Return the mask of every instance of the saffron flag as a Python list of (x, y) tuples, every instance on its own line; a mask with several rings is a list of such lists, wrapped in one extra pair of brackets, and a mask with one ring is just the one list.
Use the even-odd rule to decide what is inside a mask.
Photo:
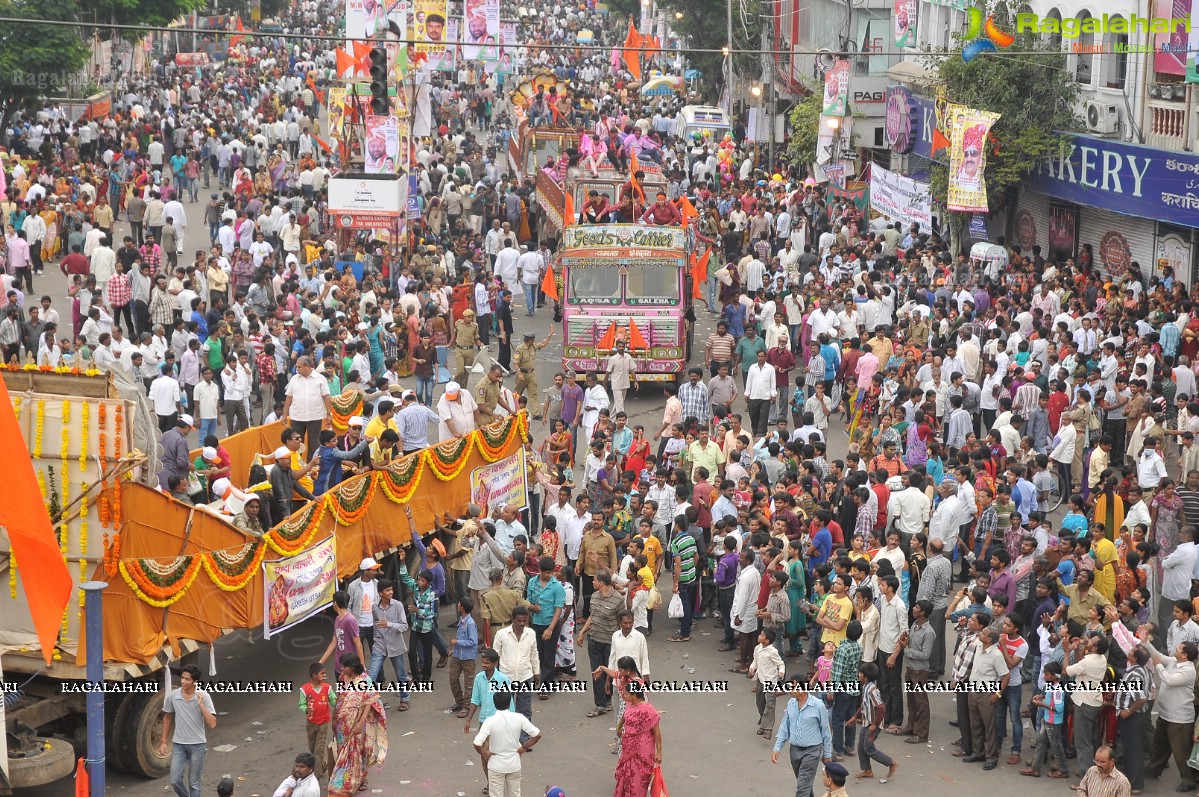
[[(230, 37), (230, 48), (235, 47), (243, 41), (245, 37), (242, 35), (235, 35)], [(235, 29), (239, 34), (244, 32), (245, 28), (239, 16), (236, 21)]]
[(336, 64), (338, 77), (343, 78), (354, 78), (366, 73), (362, 63), (351, 54), (339, 48), (336, 51)]
[(559, 301), (559, 295), (552, 265), (547, 268), (547, 270), (541, 285), (541, 290), (546, 296), (554, 301)]
[(327, 153), (333, 153), (330, 145), (319, 137), (314, 134), (312, 137), (321, 149)]
[(645, 192), (640, 182), (635, 175), (640, 169), (640, 165), (635, 150), (630, 153), (629, 165), (630, 181), (633, 197), (635, 203), (639, 201), (643, 204), (647, 201)]
[(707, 283), (708, 276), (708, 268), (712, 249), (707, 249), (702, 257), (696, 257), (693, 253), (692, 260), (692, 276), (693, 284), (692, 299), (703, 299), (702, 286)]
[(630, 319), (629, 326), (629, 347), (633, 350), (647, 350), (649, 346), (648, 342), (644, 335), (632, 319)]
[(615, 343), (617, 330), (615, 322), (612, 322), (604, 334), (597, 343), (597, 352), (600, 350), (611, 350), (615, 348)]
[(35, 583), (31, 584), (28, 576), (20, 578), (45, 664), (51, 664), (63, 614), (73, 592), (73, 581), (59, 549), (59, 543), (42, 499), (33, 464), (28, 455), (29, 445), (24, 438), (4, 380), (0, 377), (0, 447), (9, 453), (6, 471), (6, 498), (0, 504), (0, 526), (6, 527), (13, 555), (24, 574), (34, 574)]
[(950, 143), (948, 138), (944, 135), (938, 127), (934, 127), (930, 155), (935, 156), (940, 150), (948, 148)]
[(633, 19), (630, 14), (629, 23), (629, 30), (624, 43), (623, 56), (628, 70), (636, 81), (641, 81), (641, 50), (646, 41), (637, 30)]
[(569, 190), (565, 192), (565, 204), (563, 214), (563, 228), (568, 227), (577, 223), (577, 216), (573, 194)]
[(690, 224), (690, 220), (698, 217), (699, 213), (693, 204), (687, 196), (684, 195), (679, 197), (679, 208), (682, 218), (682, 224), (685, 228)]
[(77, 762), (77, 767), (75, 775), (75, 797), (89, 797), (90, 789), (90, 779), (85, 760), (82, 756)]

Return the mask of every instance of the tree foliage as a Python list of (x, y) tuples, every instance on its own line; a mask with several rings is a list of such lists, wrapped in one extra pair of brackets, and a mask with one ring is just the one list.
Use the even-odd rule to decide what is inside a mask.
[[(1001, 53), (984, 55), (967, 62), (957, 57), (930, 58), (929, 62), (938, 75), (949, 102), (998, 113), (1002, 116), (992, 127), (994, 140), (987, 145), (986, 180), (989, 207), (993, 212), (1008, 205), (1023, 179), (1046, 162), (1058, 156), (1066, 142), (1060, 131), (1075, 130), (1080, 123), (1075, 111), (1079, 93), (1078, 85), (1067, 70), (1057, 45), (1044, 42), (1034, 34), (1018, 34), (1009, 50), (1038, 53), (1033, 55), (1006, 56)], [(939, 202), (946, 203), (949, 171), (947, 157), (944, 161), (934, 163), (930, 177), (932, 196)], [(947, 220), (953, 230), (960, 230), (966, 222), (965, 214), (949, 212)]]
[[(719, 50), (728, 46), (727, 23), (727, 3), (734, 0), (663, 0), (661, 6), (666, 9), (671, 28), (681, 35), (687, 46), (700, 50), (711, 50), (715, 52), (698, 52), (683, 50), (690, 66), (701, 71), (704, 77), (703, 85), (707, 86), (713, 100), (723, 87), (724, 57)], [(742, 0), (733, 4), (733, 31), (734, 69), (737, 74), (759, 75), (761, 68), (761, 0)], [(682, 18), (675, 18), (676, 13), (682, 13)]]
[(131, 41), (140, 39), (148, 28), (168, 26), (180, 18), (207, 7), (207, 0), (88, 0), (82, 19), (94, 22), (133, 26), (137, 29), (117, 31), (116, 36)]
[(0, 14), (32, 20), (27, 24), (7, 24), (0, 33), (0, 120), (4, 120), (10, 111), (29, 108), (42, 98), (65, 95), (69, 85), (76, 85), (82, 78), (82, 71), (87, 61), (89, 52), (78, 28), (39, 24), (46, 20), (74, 20), (79, 10), (74, 0), (23, 0), (19, 2), (0, 0)]
[(819, 91), (812, 91), (790, 110), (789, 118), (791, 134), (787, 144), (787, 155), (789, 159), (806, 167), (816, 160), (817, 155), (819, 120), (823, 105), (823, 94)]

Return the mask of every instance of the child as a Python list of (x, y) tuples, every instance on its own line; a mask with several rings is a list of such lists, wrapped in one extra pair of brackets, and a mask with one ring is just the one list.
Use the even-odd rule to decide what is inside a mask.
[(793, 425), (797, 427), (801, 426), (804, 407), (807, 397), (804, 388), (804, 379), (802, 375), (795, 377), (794, 382), (796, 387), (790, 400), (790, 406), (792, 417)]
[(757, 734), (769, 740), (775, 723), (775, 708), (778, 686), (784, 679), (785, 665), (775, 645), (777, 634), (776, 629), (766, 628), (758, 634), (758, 640), (748, 672), (749, 677), (757, 677), (753, 685), (759, 717)]
[[(808, 613), (811, 618), (818, 617), (828, 593), (828, 577), (831, 569), (827, 563), (823, 563), (815, 568), (815, 578), (812, 585), (813, 595)], [(809, 645), (808, 656), (810, 662), (818, 659), (818, 652), (823, 649), (822, 640), (823, 627), (813, 622), (809, 627)]]
[(1062, 666), (1060, 662), (1052, 661), (1044, 665), (1045, 692), (1032, 696), (1031, 705), (1039, 711), (1040, 727), (1032, 767), (1020, 770), (1021, 776), (1040, 777), (1049, 752), (1055, 756), (1055, 765), (1047, 775), (1051, 778), (1068, 778), (1067, 765), (1063, 744), (1062, 733), (1065, 714), (1065, 697), (1060, 681), (1062, 674)]
[(863, 779), (875, 777), (870, 765), (871, 759), (888, 767), (887, 779), (893, 778), (898, 768), (898, 763), (877, 748), (876, 743), (885, 719), (885, 707), (877, 682), (879, 675), (878, 666), (872, 662), (864, 662), (859, 667), (859, 681), (862, 687), (861, 702), (858, 714), (847, 721), (847, 726), (856, 723), (863, 725), (863, 731), (857, 749), (860, 772), (857, 777)]
[(449, 666), (449, 676), (451, 689), (454, 699), (454, 705), (452, 709), (458, 718), (466, 718), (468, 713), (467, 704), (464, 692), (464, 686), (473, 686), (475, 674), (475, 666), (479, 643), (477, 627), (472, 615), (474, 605), (470, 597), (461, 597), (457, 603), (458, 619), (456, 634), (451, 646), (451, 656)]
[(299, 705), (306, 718), (306, 728), (309, 752), (313, 754), (316, 760), (314, 772), (318, 780), (323, 777), (327, 761), (328, 737), (333, 709), (336, 703), (336, 693), (327, 682), (327, 674), (325, 666), (318, 662), (309, 665), (310, 681), (302, 685)]
[(810, 684), (814, 686), (822, 686), (830, 681), (833, 661), (833, 657), (835, 653), (836, 647), (833, 642), (826, 642), (823, 648), (823, 654), (817, 659), (814, 671), (810, 680)]

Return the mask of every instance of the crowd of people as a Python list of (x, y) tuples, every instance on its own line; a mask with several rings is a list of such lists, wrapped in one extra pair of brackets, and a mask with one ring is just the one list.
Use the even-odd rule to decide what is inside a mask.
[[(1085, 243), (1074, 258), (1008, 244), (1005, 270), (971, 264), (934, 230), (876, 224), (792, 167), (775, 177), (752, 159), (738, 124), (728, 141), (672, 135), (681, 98), (641, 98), (623, 65), (576, 43), (583, 28), (611, 46), (618, 24), (594, 11), (556, 7), (519, 23), (531, 70), (550, 71), (573, 93), (535, 92), (515, 103), (501, 82), (522, 79), (468, 63), (432, 78), (435, 134), (414, 146), (420, 216), (405, 252), (368, 237), (339, 237), (328, 215), (326, 183), (345, 167), (321, 134), (322, 90), (333, 84), (336, 57), (323, 43), (284, 37), (237, 44), (227, 62), (188, 70), (157, 60), (148, 76), (121, 78), (108, 118), (74, 123), (53, 107), (9, 120), (5, 132), (0, 340), (4, 362), (116, 369), (144, 384), (162, 433), (161, 488), (177, 500), (209, 506), (254, 537), (352, 474), (390, 467), (405, 454), (463, 434), (514, 412), (530, 413), (530, 506), (468, 511), (417, 533), (409, 559), (363, 560), (360, 575), (335, 595), (335, 636), (302, 692), (309, 744), (279, 795), (353, 794), (387, 755), (387, 715), (421, 705), (417, 691), (388, 708), (378, 690), (388, 662), (396, 683), (427, 682), (442, 668), (495, 797), (518, 793), (520, 762), (541, 740), (532, 705), (557, 698), (550, 685), (575, 678), (591, 683), (589, 718), (616, 713), (616, 795), (644, 795), (663, 760), (663, 730), (649, 693), (651, 638), (686, 648), (704, 617), (719, 628), (718, 648), (755, 690), (758, 735), (789, 754), (800, 797), (812, 791), (822, 761), (826, 789), (843, 789), (853, 755), (860, 778), (897, 776), (896, 743), (927, 745), (936, 700), (925, 685), (953, 684), (954, 756), (989, 771), (1005, 764), (1027, 777), (1065, 778), (1090, 797), (1137, 794), (1174, 761), (1180, 791), (1191, 790), (1199, 595), (1199, 396), (1195, 395), (1199, 324), (1193, 291), (1170, 272), (1106, 271)], [(522, 115), (535, 124), (573, 124), (582, 132), (566, 169), (663, 167), (662, 209), (686, 196), (702, 239), (716, 253), (701, 301), (717, 324), (677, 386), (666, 387), (661, 422), (638, 421), (638, 396), (648, 396), (622, 343), (596, 375), (559, 371), (542, 390), (536, 364), (549, 342), (520, 328), (520, 313), (549, 315), (539, 287), (554, 254), (529, 177), (509, 174), (507, 143)], [(205, 729), (216, 718), (187, 669), (174, 723), (172, 781), (180, 797), (200, 794)], [(285, 423), (265, 493), (237, 491), (222, 438), (276, 419)], [(682, 222), (676, 211), (636, 208), (636, 194), (580, 207), (580, 221)], [(285, 18), (284, 31), (322, 29), (340, 14), (309, 0)], [(329, 429), (334, 396), (361, 393), (365, 408), (341, 436)], [(56, 265), (69, 280), (65, 297), (34, 289)], [(203, 247), (187, 253), (188, 223), (208, 237)], [(452, 640), (441, 634), (441, 606), (453, 606)]]

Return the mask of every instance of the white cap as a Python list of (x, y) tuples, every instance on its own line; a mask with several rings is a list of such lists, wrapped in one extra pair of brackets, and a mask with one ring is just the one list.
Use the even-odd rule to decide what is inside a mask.
[(257, 493), (251, 492), (247, 493), (244, 499), (244, 503), (247, 504), (251, 502), (260, 502), (260, 495)]
[(194, 420), (191, 415), (183, 414), (179, 416), (179, 420), (189, 426), (195, 426)]
[(223, 497), (224, 493), (231, 488), (231, 484), (228, 478), (222, 477), (212, 482), (212, 493), (218, 498)]
[(218, 458), (218, 454), (215, 448), (210, 446), (206, 446), (201, 450), (201, 455), (205, 460), (212, 461), (216, 461)]
[(366, 557), (361, 561), (359, 570), (371, 570), (380, 568), (381, 566), (373, 557)]
[(402, 395), (402, 399), (406, 400), (411, 399), (416, 399), (417, 395), (415, 391), (410, 389), (404, 391)]
[(285, 446), (281, 446), (274, 451), (274, 457), (276, 461), (286, 459), (290, 457), (292, 453), (290, 449)]
[(364, 331), (370, 328), (368, 322), (360, 322), (356, 328), (360, 331)]
[(455, 381), (450, 381), (445, 388), (445, 392), (446, 396), (452, 398), (457, 396), (461, 389), (460, 384)]
[(347, 423), (348, 426), (364, 426), (365, 422), (362, 416), (351, 416)]

